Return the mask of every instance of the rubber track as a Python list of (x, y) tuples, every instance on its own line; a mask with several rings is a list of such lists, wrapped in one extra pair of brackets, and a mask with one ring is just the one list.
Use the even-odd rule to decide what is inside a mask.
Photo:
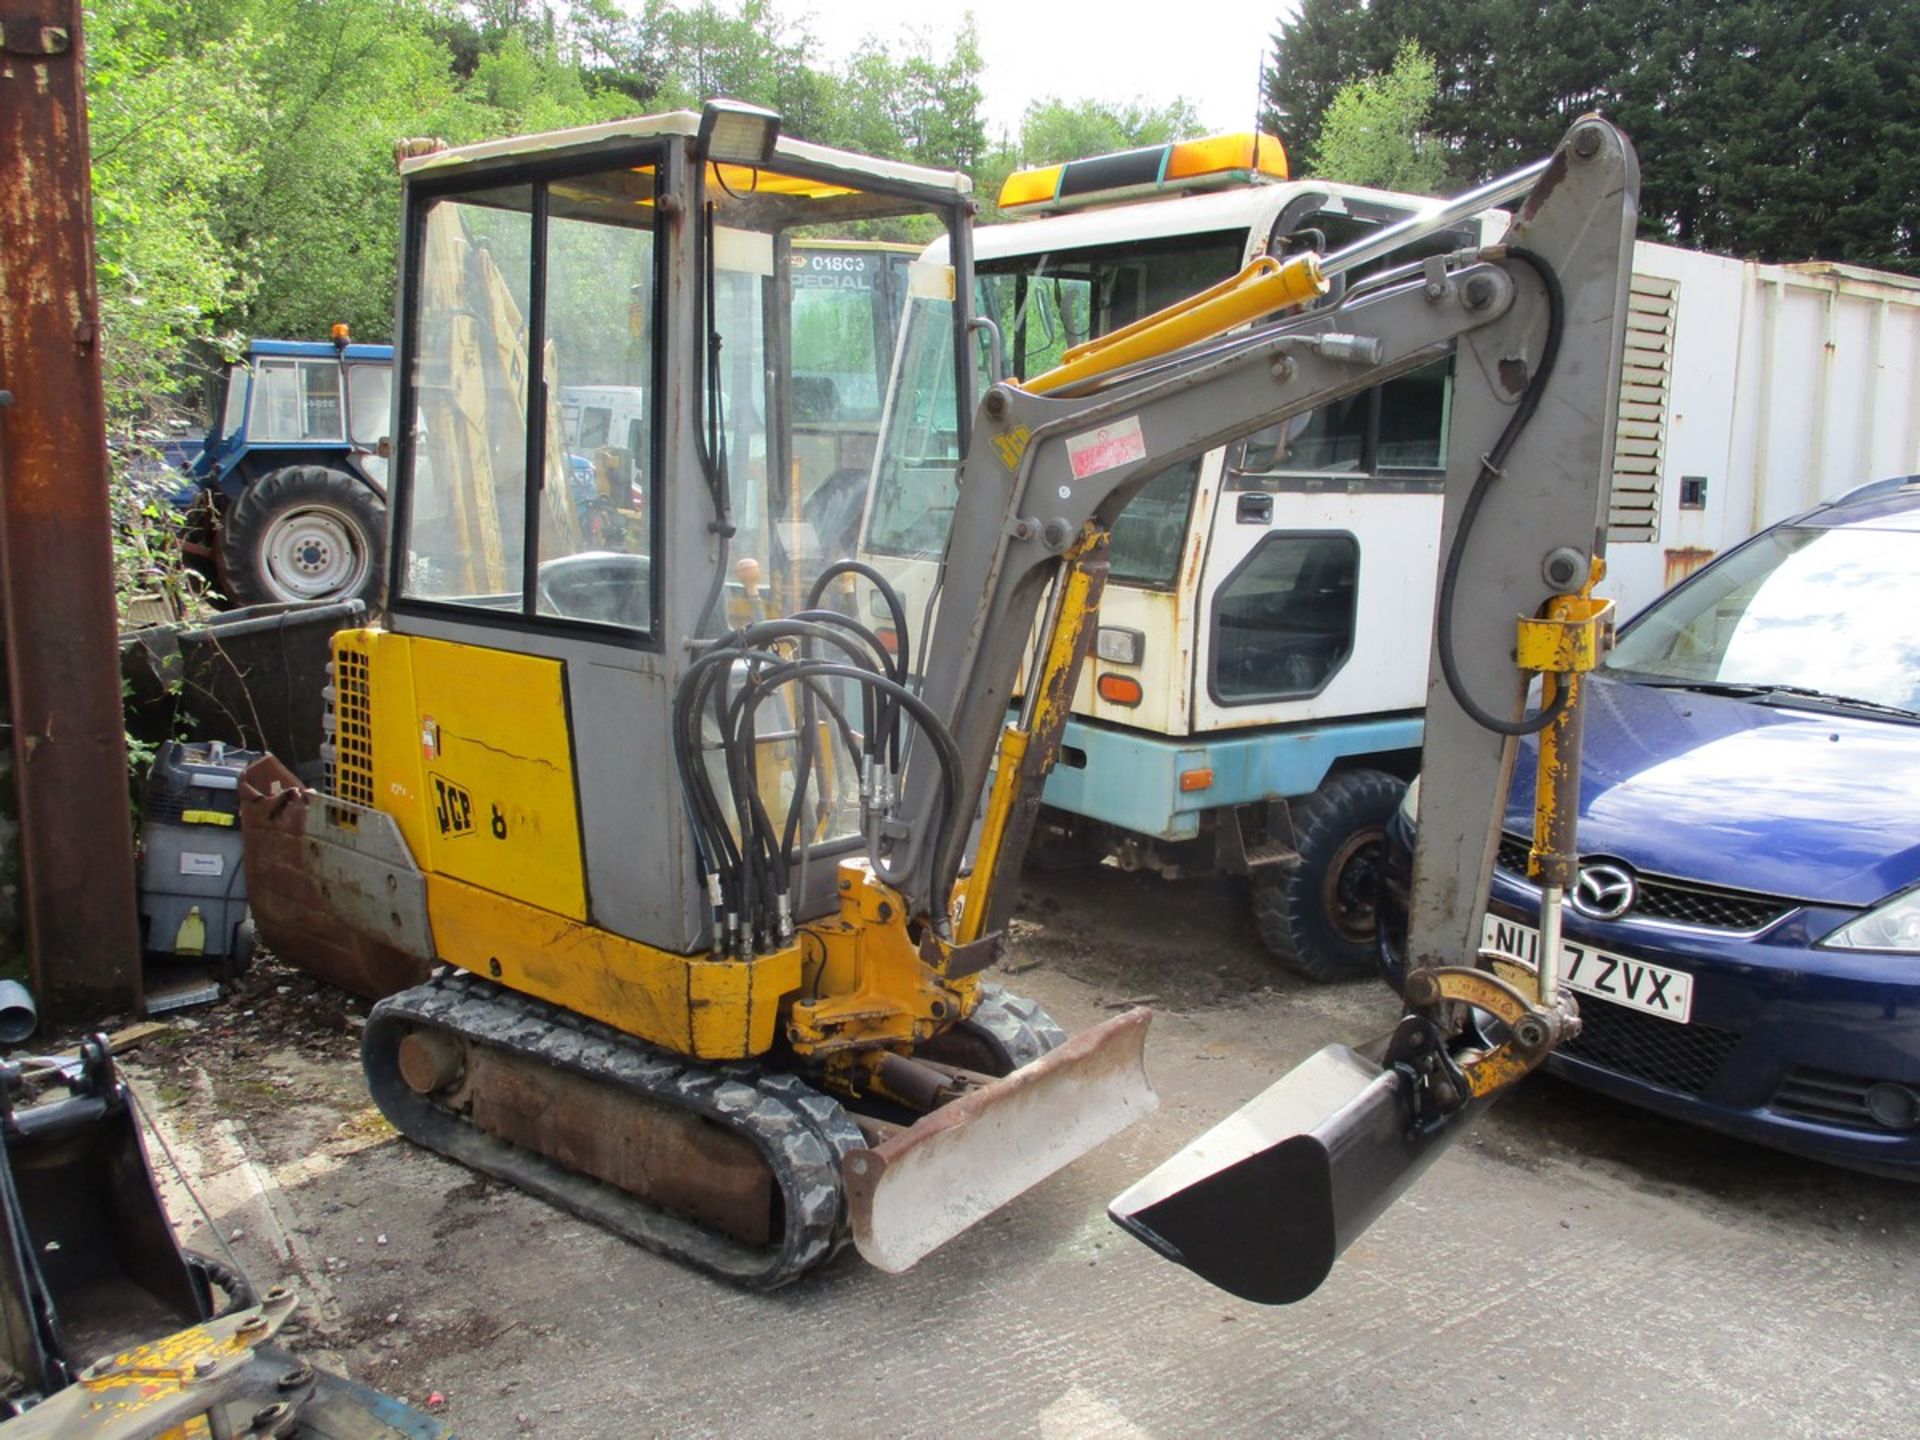
[(1038, 1003), (1016, 994), (991, 981), (980, 985), (980, 1001), (964, 1023), (988, 1036), (1006, 1058), (1010, 1071), (1032, 1063), (1065, 1042), (1066, 1033)]
[[(866, 1142), (837, 1102), (794, 1077), (745, 1062), (707, 1065), (663, 1052), (607, 1027), (465, 973), (445, 970), (425, 984), (383, 999), (371, 1012), (363, 1037), (363, 1063), (372, 1097), (382, 1112), (406, 1137), (658, 1252), (746, 1288), (763, 1291), (788, 1283), (835, 1252), (848, 1235), (840, 1170), (844, 1156)], [(751, 1247), (486, 1133), (407, 1087), (397, 1071), (397, 1043), (410, 1027), (438, 1029), (497, 1050), (508, 1051), (708, 1120), (751, 1141), (766, 1161), (783, 1199), (784, 1229), (777, 1247)]]

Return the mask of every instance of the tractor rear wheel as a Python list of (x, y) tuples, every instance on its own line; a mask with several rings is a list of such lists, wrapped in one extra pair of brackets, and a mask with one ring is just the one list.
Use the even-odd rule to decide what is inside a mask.
[(359, 599), (374, 608), (381, 594), (385, 565), (385, 506), (378, 496), (354, 476), (319, 465), (296, 465), (268, 473), (252, 483), (226, 513), (222, 523), (221, 552), (229, 596), (237, 605)]

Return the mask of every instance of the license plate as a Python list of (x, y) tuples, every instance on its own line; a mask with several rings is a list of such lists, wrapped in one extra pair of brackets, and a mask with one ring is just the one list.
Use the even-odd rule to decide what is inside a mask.
[[(1684, 1024), (1691, 1018), (1692, 975), (1570, 941), (1562, 941), (1559, 981), (1578, 993), (1595, 996), (1646, 1014)], [(1539, 949), (1538, 929), (1488, 913), (1483, 925), (1483, 947), (1537, 964)]]

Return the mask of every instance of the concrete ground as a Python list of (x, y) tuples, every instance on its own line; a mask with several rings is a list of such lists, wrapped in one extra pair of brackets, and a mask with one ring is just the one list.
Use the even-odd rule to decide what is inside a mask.
[[(1300, 1306), (1270, 1310), (1231, 1299), (1124, 1237), (1103, 1216), (1109, 1197), (1323, 1043), (1384, 1032), (1397, 1007), (1372, 981), (1323, 989), (1292, 980), (1265, 961), (1235, 892), (1220, 882), (1173, 883), (1099, 870), (1027, 877), (1008, 981), (1078, 1029), (1128, 1000), (1155, 997), (1149, 1064), (1163, 1101), (1158, 1114), (897, 1278), (869, 1270), (851, 1255), (771, 1297), (733, 1292), (398, 1140), (365, 1101), (354, 1057), (360, 1006), (301, 977), (267, 968), (250, 989), (128, 1065), (222, 1237), (258, 1280), (288, 1279), (309, 1299), (303, 1347), (416, 1404), (436, 1398), (464, 1437), (837, 1436), (1143, 1437), (1326, 1435), (1815, 1436), (1914, 1433), (1920, 1366), (1920, 1191), (1795, 1160), (1677, 1125), (1542, 1078), (1496, 1108), (1347, 1254), (1324, 1289)], [(177, 1182), (167, 1201), (196, 1249), (218, 1246)]]

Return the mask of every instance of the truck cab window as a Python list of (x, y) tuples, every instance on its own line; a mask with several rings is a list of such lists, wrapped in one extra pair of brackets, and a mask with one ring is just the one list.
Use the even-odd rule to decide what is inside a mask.
[[(1231, 276), (1240, 269), (1247, 236), (1242, 230), (1086, 248), (1038, 257), (978, 260), (977, 302), (981, 313), (995, 320), (1004, 335), (1012, 378), (1026, 380), (1060, 363), (1065, 350), (1121, 328)], [(1111, 577), (1115, 582), (1153, 588), (1171, 587), (1176, 578), (1200, 465), (1197, 459), (1165, 470), (1134, 498), (1115, 524), (1111, 546)]]
[[(1452, 361), (1446, 360), (1256, 433), (1242, 445), (1228, 485), (1248, 486), (1248, 477), (1293, 476), (1374, 477), (1439, 480), (1444, 471), (1450, 408)], [(1367, 216), (1319, 210), (1274, 243), (1277, 254), (1308, 248), (1335, 250), (1400, 217), (1400, 211)], [(1392, 255), (1396, 266), (1422, 254), (1440, 254), (1475, 242), (1478, 237), (1450, 231)], [(1349, 282), (1365, 279), (1368, 269), (1344, 278)], [(1345, 290), (1343, 285), (1323, 303), (1334, 303)]]

